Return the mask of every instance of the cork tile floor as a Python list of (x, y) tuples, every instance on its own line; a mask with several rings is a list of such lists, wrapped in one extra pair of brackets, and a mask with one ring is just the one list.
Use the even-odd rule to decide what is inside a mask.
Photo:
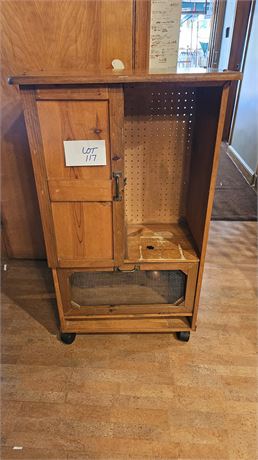
[(90, 459), (182, 459), (256, 460), (256, 408), (255, 351), (256, 317), (255, 268), (256, 226), (254, 222), (213, 222), (211, 228), (197, 332), (192, 334), (189, 343), (178, 342), (173, 334), (125, 335), (80, 335), (70, 347), (57, 341), (57, 320), (55, 310), (55, 300), (51, 276), (44, 262), (16, 261), (8, 263), (7, 271), (2, 272), (2, 438), (1, 459), (69, 460)]

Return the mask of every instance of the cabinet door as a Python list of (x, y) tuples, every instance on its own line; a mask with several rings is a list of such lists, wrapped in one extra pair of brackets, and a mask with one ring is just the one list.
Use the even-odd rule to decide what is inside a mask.
[[(69, 99), (67, 93), (67, 100), (38, 100), (37, 104), (48, 186), (52, 212), (58, 263), (60, 267), (85, 266), (112, 266), (118, 259), (123, 257), (123, 245), (121, 245), (122, 233), (118, 239), (120, 226), (119, 221), (123, 215), (123, 203), (121, 187), (123, 179), (123, 172), (120, 164), (120, 171), (114, 171), (111, 157), (118, 156), (116, 149), (120, 142), (117, 136), (121, 136), (121, 131), (116, 128), (122, 120), (115, 120), (111, 117), (112, 109), (112, 90), (109, 98), (105, 100), (77, 100)], [(106, 164), (97, 166), (86, 164), (82, 166), (67, 166), (65, 158), (64, 141), (76, 141), (103, 140), (105, 147)], [(119, 193), (119, 202), (114, 200)]]

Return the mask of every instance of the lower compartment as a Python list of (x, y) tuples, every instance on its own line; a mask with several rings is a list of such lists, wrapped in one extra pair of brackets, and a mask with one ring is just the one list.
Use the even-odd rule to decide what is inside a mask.
[(159, 271), (154, 270), (148, 271), (142, 271), (138, 270), (130, 273), (118, 272), (74, 272), (69, 279), (70, 281), (71, 305), (90, 306), (107, 305), (111, 306), (124, 305), (165, 304), (170, 304), (179, 305), (184, 302), (185, 297), (186, 279), (186, 275), (181, 270), (167, 271), (169, 270)]
[[(198, 268), (198, 264), (185, 264), (184, 266), (178, 265), (174, 269), (153, 269), (142, 270), (140, 265), (133, 271), (122, 271), (118, 269), (102, 269), (94, 271), (85, 269), (57, 269), (57, 287), (60, 294), (59, 311), (66, 321), (94, 320), (143, 319), (156, 319), (178, 317), (188, 317), (192, 316)], [(133, 323), (129, 323), (131, 329)]]

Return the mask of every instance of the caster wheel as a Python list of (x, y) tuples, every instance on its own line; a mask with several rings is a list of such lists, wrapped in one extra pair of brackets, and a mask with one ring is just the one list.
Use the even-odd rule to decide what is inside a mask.
[(190, 338), (190, 332), (188, 331), (181, 331), (176, 333), (178, 340), (185, 342), (188, 342)]
[(60, 338), (63, 343), (68, 344), (72, 344), (74, 342), (76, 335), (76, 333), (62, 333), (61, 331), (60, 336)]

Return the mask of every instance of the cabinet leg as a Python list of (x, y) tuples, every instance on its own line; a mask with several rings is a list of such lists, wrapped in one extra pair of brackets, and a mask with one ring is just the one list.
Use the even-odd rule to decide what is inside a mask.
[(61, 332), (60, 335), (60, 339), (63, 343), (68, 344), (72, 344), (74, 341), (76, 337), (76, 333), (65, 333)]

